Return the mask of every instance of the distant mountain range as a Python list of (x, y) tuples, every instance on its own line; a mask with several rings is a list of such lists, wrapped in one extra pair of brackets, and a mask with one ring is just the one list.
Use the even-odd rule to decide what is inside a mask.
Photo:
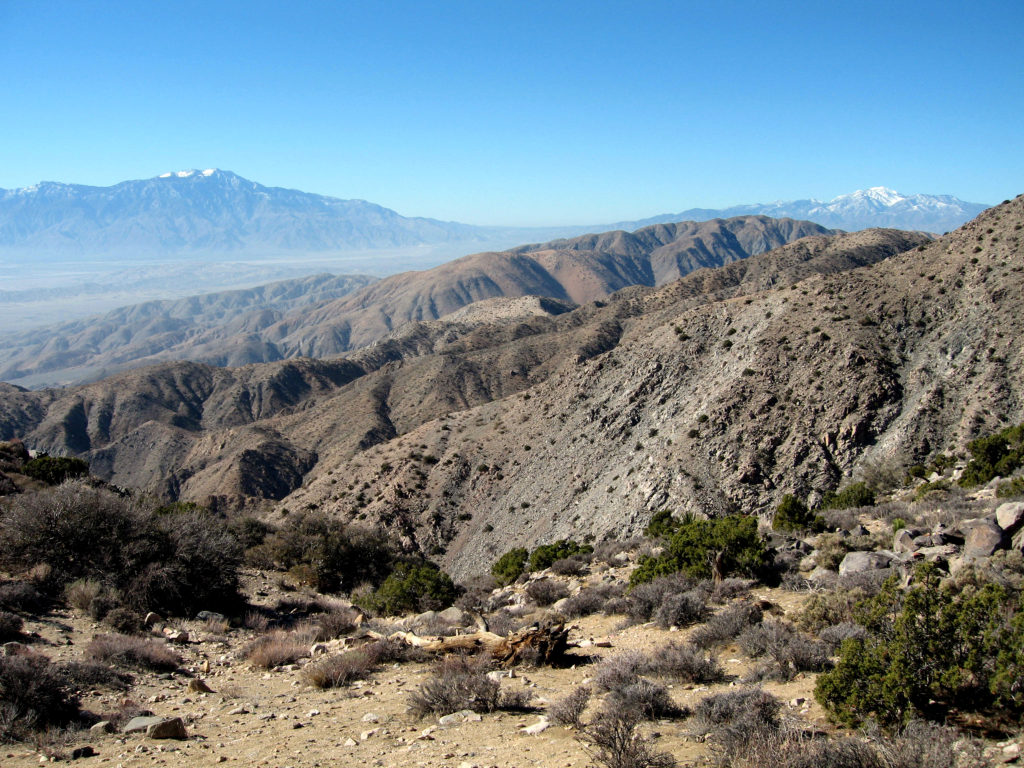
[(777, 218), (785, 217), (811, 221), (827, 227), (852, 231), (880, 227), (943, 233), (957, 228), (989, 207), (985, 204), (966, 202), (950, 195), (905, 195), (885, 187), (874, 187), (869, 189), (841, 195), (829, 201), (810, 199), (759, 204), (738, 205), (723, 209), (691, 209), (673, 214), (666, 214), (634, 222), (623, 222), (623, 228), (634, 228), (651, 224), (689, 220), (698, 221), (747, 215), (761, 215)]
[(177, 254), (217, 254), (234, 258), (382, 249), (457, 243), (465, 245), (464, 252), (511, 247), (516, 244), (613, 229), (634, 230), (651, 224), (756, 215), (812, 221), (827, 227), (849, 230), (883, 227), (941, 232), (955, 228), (980, 213), (987, 206), (963, 201), (951, 196), (902, 195), (881, 186), (840, 196), (828, 202), (809, 200), (738, 206), (720, 210), (696, 209), (614, 224), (535, 228), (485, 227), (401, 215), (390, 209), (362, 200), (348, 200), (258, 184), (229, 171), (210, 169), (181, 171), (104, 187), (45, 182), (26, 188), (0, 191), (0, 256), (27, 253), (42, 259), (95, 256), (126, 256), (141, 259)]

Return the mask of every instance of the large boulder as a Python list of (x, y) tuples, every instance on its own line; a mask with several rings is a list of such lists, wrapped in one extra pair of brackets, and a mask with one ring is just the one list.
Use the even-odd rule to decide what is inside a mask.
[(897, 559), (895, 553), (884, 551), (859, 551), (846, 554), (839, 566), (839, 575), (843, 576), (851, 574), (884, 569), (891, 567)]
[(897, 553), (906, 553), (913, 552), (917, 547), (916, 541), (917, 537), (921, 535), (920, 531), (905, 528), (895, 532), (893, 543), (893, 550)]
[(996, 523), (989, 520), (984, 520), (972, 526), (967, 531), (964, 548), (964, 557), (967, 562), (989, 557), (999, 550), (1007, 547), (1008, 540), (1003, 530)]
[(1007, 534), (1011, 536), (1024, 526), (1024, 502), (1008, 502), (999, 506), (996, 511), (996, 522), (1001, 529)]
[(123, 729), (123, 733), (128, 734), (145, 732), (146, 736), (155, 739), (172, 739), (183, 740), (187, 738), (187, 732), (184, 722), (181, 717), (141, 716), (131, 719)]

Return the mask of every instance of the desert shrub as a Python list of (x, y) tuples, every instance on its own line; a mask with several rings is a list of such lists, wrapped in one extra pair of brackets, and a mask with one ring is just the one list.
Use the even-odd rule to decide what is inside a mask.
[(675, 523), (668, 536), (665, 550), (661, 555), (641, 557), (637, 568), (631, 576), (630, 585), (640, 584), (679, 571), (695, 578), (723, 577), (731, 573), (754, 577), (762, 573), (769, 560), (769, 556), (758, 534), (756, 517), (730, 516), (716, 519), (704, 520), (688, 517)]
[(549, 579), (538, 579), (531, 582), (527, 587), (525, 591), (527, 596), (539, 606), (548, 606), (568, 596), (569, 592), (568, 588), (564, 583)]
[(586, 544), (581, 544), (573, 540), (562, 539), (550, 544), (537, 546), (529, 556), (528, 566), (530, 571), (539, 571), (550, 567), (556, 561), (572, 557), (583, 557), (589, 555), (593, 552), (593, 547)]
[(753, 580), (730, 577), (722, 580), (717, 583), (711, 583), (711, 587), (708, 591), (708, 598), (711, 602), (722, 604), (737, 597), (748, 595), (754, 584)]
[(315, 629), (314, 640), (320, 642), (331, 640), (351, 633), (358, 628), (357, 618), (358, 614), (352, 609), (339, 609), (313, 615), (311, 619)]
[(833, 571), (837, 570), (844, 557), (851, 549), (844, 536), (838, 534), (824, 534), (818, 537), (813, 557), (817, 566)]
[(599, 664), (593, 679), (594, 684), (600, 691), (610, 691), (625, 687), (635, 682), (648, 665), (648, 658), (638, 651), (626, 651), (605, 659)]
[(21, 470), (22, 474), (52, 486), (58, 485), (68, 480), (86, 477), (89, 472), (89, 464), (84, 460), (72, 457), (62, 457), (40, 456), (25, 463)]
[(267, 634), (260, 636), (247, 645), (243, 650), (242, 656), (252, 664), (257, 667), (268, 669), (282, 665), (295, 663), (299, 659), (308, 656), (313, 638), (307, 633), (286, 632), (281, 630), (273, 630)]
[(668, 594), (654, 613), (654, 619), (662, 628), (677, 627), (684, 627), (701, 621), (707, 615), (707, 607), (704, 597), (694, 589), (680, 594)]
[(584, 559), (577, 556), (555, 560), (550, 566), (551, 570), (554, 574), (565, 576), (578, 576), (585, 572), (587, 564)]
[(5, 611), (0, 611), (0, 642), (5, 642), (17, 639), (21, 636), (21, 630), (23, 626), (23, 621), (21, 617), (15, 614)]
[(120, 634), (108, 634), (94, 637), (87, 647), (85, 653), (87, 659), (140, 669), (159, 671), (174, 671), (181, 663), (181, 657), (163, 642)]
[(397, 639), (383, 638), (363, 646), (362, 650), (374, 663), (379, 665), (403, 662), (424, 662), (431, 658), (430, 654), (419, 647), (407, 644)]
[(702, 699), (694, 709), (695, 726), (706, 733), (719, 736), (729, 733), (740, 739), (765, 730), (773, 730), (778, 728), (781, 702), (769, 693), (759, 688), (748, 688), (711, 695)]
[(628, 711), (638, 714), (642, 719), (651, 720), (681, 716), (685, 711), (675, 704), (665, 686), (640, 677), (630, 684), (610, 690), (604, 705), (604, 712)]
[(243, 551), (248, 551), (262, 544), (273, 530), (268, 524), (257, 518), (249, 516), (240, 516), (231, 520), (228, 524), (228, 529)]
[(25, 739), (34, 731), (65, 725), (74, 720), (79, 714), (79, 699), (64, 670), (44, 656), (36, 654), (21, 654), (12, 656), (0, 656), (0, 743)]
[(726, 644), (739, 636), (746, 628), (761, 621), (763, 616), (761, 609), (757, 605), (738, 603), (727, 607), (710, 618), (706, 623), (695, 630), (691, 637), (692, 642), (702, 648), (710, 648)]
[(198, 610), (235, 606), (239, 600), (237, 574), (240, 555), (236, 542), (227, 532), (221, 519), (209, 513), (158, 515), (152, 505), (74, 480), (33, 494), (22, 494), (0, 508), (0, 566), (12, 569), (25, 569), (45, 565), (51, 570), (51, 584), (60, 587), (78, 578), (100, 581), (110, 595), (117, 593), (128, 608), (191, 615)]
[(127, 690), (133, 682), (133, 677), (127, 673), (102, 663), (91, 661), (73, 661), (60, 664), (61, 672), (70, 687), (77, 689), (101, 687), (120, 691)]
[(103, 584), (96, 579), (82, 578), (72, 582), (65, 587), (64, 594), (65, 599), (69, 605), (84, 612), (89, 612), (93, 602), (103, 591)]
[(969, 488), (986, 483), (998, 476), (1008, 477), (1024, 463), (1024, 423), (1000, 431), (992, 435), (977, 438), (968, 444), (971, 458), (958, 483), (963, 487)]
[(812, 513), (804, 503), (791, 494), (785, 494), (776, 509), (772, 522), (773, 528), (777, 530), (792, 531), (801, 531), (810, 530), (819, 531), (824, 528), (824, 520), (819, 516)]
[(797, 626), (804, 631), (817, 632), (828, 626), (851, 622), (854, 620), (855, 606), (869, 596), (862, 589), (854, 588), (822, 592), (813, 594), (807, 601), (797, 617), (796, 622)]
[(841, 622), (841, 623), (825, 627), (818, 633), (818, 637), (833, 654), (837, 652), (845, 640), (850, 639), (859, 639), (864, 640), (867, 636), (867, 630), (859, 624), (852, 622)]
[(821, 503), (822, 509), (848, 509), (875, 505), (875, 493), (865, 482), (859, 482), (851, 484), (836, 492), (826, 492)]
[(491, 573), (499, 585), (503, 586), (512, 583), (524, 572), (529, 558), (529, 552), (524, 548), (515, 548), (503, 554), (492, 566)]
[(491, 632), (506, 637), (510, 634), (526, 626), (531, 622), (522, 616), (515, 614), (504, 608), (487, 615), (487, 624)]
[(549, 717), (555, 724), (580, 730), (583, 728), (582, 716), (590, 700), (593, 691), (587, 686), (579, 686), (566, 696), (552, 704), (548, 711)]
[(398, 556), (380, 533), (342, 523), (318, 512), (309, 512), (291, 515), (282, 527), (266, 536), (263, 542), (248, 551), (247, 556), (250, 560), (267, 561), (284, 570), (296, 569), (320, 592), (351, 591), (364, 582), (379, 586), (392, 571)]
[(692, 592), (698, 583), (682, 573), (677, 572), (668, 575), (657, 577), (649, 581), (636, 584), (631, 586), (621, 612), (625, 613), (633, 623), (649, 621), (666, 600), (670, 596)]
[(103, 618), (104, 623), (119, 633), (128, 635), (140, 632), (144, 627), (143, 616), (131, 609), (123, 607), (116, 607), (109, 611)]
[(487, 677), (489, 665), (482, 660), (458, 656), (450, 656), (435, 664), (432, 675), (410, 696), (410, 708), (413, 714), (421, 718), (431, 714), (441, 716), (468, 709), (477, 712), (486, 713), (498, 709), (501, 702), (500, 683)]
[(984, 768), (992, 764), (984, 758), (979, 744), (966, 738), (956, 728), (920, 720), (913, 720), (889, 737), (879, 733), (870, 733), (882, 765), (886, 768)]
[(1015, 477), (1008, 481), (1000, 483), (997, 488), (996, 493), (997, 498), (1015, 498), (1020, 496), (1024, 496), (1024, 477)]
[(693, 683), (697, 684), (718, 682), (724, 679), (724, 670), (714, 657), (686, 644), (672, 642), (658, 648), (646, 662), (644, 669), (647, 673), (685, 683)]
[(485, 612), (497, 608), (492, 603), (492, 594), (497, 585), (496, 579), (489, 575), (479, 575), (459, 584), (459, 588), (461, 593), (455, 602), (456, 606), (463, 610)]
[(818, 678), (814, 694), (836, 720), (854, 725), (871, 716), (883, 725), (895, 725), (917, 717), (939, 721), (950, 710), (979, 712), (998, 706), (1006, 716), (1019, 717), (1024, 706), (1024, 616), (1019, 602), (1000, 586), (989, 583), (980, 588), (960, 588), (943, 584), (933, 564), (920, 565), (913, 584), (906, 592), (899, 589), (896, 576), (889, 580), (879, 594), (864, 600), (855, 607), (855, 619), (869, 631), (865, 638), (852, 637), (843, 642), (836, 667)]
[(622, 597), (623, 591), (620, 586), (612, 584), (587, 587), (583, 588), (580, 592), (568, 599), (562, 610), (563, 614), (568, 618), (575, 618), (593, 614), (604, 609), (608, 601)]
[(629, 552), (639, 547), (642, 541), (641, 539), (619, 540), (612, 539), (601, 542), (596, 546), (592, 556), (594, 560), (606, 563), (610, 565), (614, 564), (618, 559), (618, 555)]
[(603, 717), (585, 727), (579, 737), (590, 757), (604, 768), (675, 768), (677, 763), (669, 753), (661, 753), (653, 751), (646, 740), (637, 733), (638, 718), (636, 714), (626, 711), (606, 712)]
[(368, 652), (359, 649), (328, 657), (307, 665), (303, 669), (303, 677), (309, 684), (321, 689), (345, 687), (358, 680), (364, 679), (370, 676), (377, 666), (377, 662)]
[(27, 581), (5, 581), (0, 584), (0, 610), (27, 612), (38, 612), (45, 604), (46, 600), (40, 591), (31, 583)]
[(457, 595), (456, 587), (449, 576), (429, 561), (400, 563), (375, 591), (354, 601), (363, 609), (379, 615), (399, 615), (403, 613), (442, 609), (452, 605)]

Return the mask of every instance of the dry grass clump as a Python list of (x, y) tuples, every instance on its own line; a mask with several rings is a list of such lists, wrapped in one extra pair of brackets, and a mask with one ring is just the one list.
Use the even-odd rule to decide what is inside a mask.
[(593, 760), (606, 768), (674, 768), (677, 764), (672, 754), (654, 752), (637, 731), (639, 719), (634, 713), (623, 711), (609, 713), (584, 728), (578, 737)]
[(527, 596), (535, 603), (539, 606), (548, 606), (569, 595), (568, 587), (564, 583), (550, 579), (538, 579), (530, 583), (525, 590)]
[(649, 661), (645, 655), (637, 651), (625, 651), (603, 660), (598, 666), (593, 678), (594, 683), (599, 691), (610, 691), (622, 688), (635, 682), (647, 667)]
[(61, 665), (65, 678), (72, 687), (80, 689), (87, 688), (103, 687), (113, 690), (127, 690), (133, 684), (133, 677), (129, 674), (111, 667), (105, 664), (92, 661), (71, 661)]
[(35, 732), (66, 725), (74, 720), (79, 715), (78, 698), (63, 668), (41, 655), (32, 653), (12, 656), (0, 656), (0, 743), (18, 741), (28, 738)]
[(656, 623), (663, 628), (688, 626), (703, 620), (707, 613), (707, 606), (704, 598), (696, 589), (683, 593), (666, 595), (660, 606), (656, 610), (653, 617)]
[(636, 713), (641, 719), (650, 720), (679, 717), (689, 713), (675, 704), (665, 686), (640, 677), (630, 684), (611, 690), (606, 698), (603, 711), (606, 717), (609, 713), (624, 711)]
[(0, 609), (10, 611), (35, 612), (41, 609), (46, 602), (44, 597), (37, 587), (28, 581), (5, 581), (0, 584)]
[(568, 618), (576, 618), (593, 614), (606, 609), (607, 604), (612, 600), (622, 597), (623, 587), (617, 583), (587, 587), (567, 600), (561, 612)]
[(73, 607), (86, 613), (90, 613), (93, 603), (103, 592), (103, 585), (97, 580), (84, 578), (73, 581), (65, 587), (64, 594), (67, 603)]
[(711, 586), (708, 596), (709, 601), (718, 604), (723, 604), (735, 598), (745, 596), (749, 594), (755, 583), (753, 580), (733, 577), (729, 577), (716, 584), (713, 582), (702, 582), (701, 586), (709, 583)]
[(796, 624), (800, 629), (810, 632), (818, 632), (827, 627), (854, 621), (854, 606), (866, 597), (867, 593), (860, 589), (839, 590), (823, 592), (814, 594), (808, 599), (803, 608), (796, 618)]
[(558, 725), (574, 728), (580, 730), (584, 727), (582, 716), (592, 696), (592, 692), (589, 686), (579, 686), (563, 698), (555, 702), (549, 707), (548, 714), (551, 721)]
[(181, 657), (163, 642), (153, 639), (147, 639), (114, 633), (94, 637), (86, 649), (86, 658), (118, 665), (158, 671), (174, 671), (181, 663)]
[(835, 654), (846, 639), (863, 639), (867, 637), (867, 630), (862, 625), (852, 622), (841, 622), (841, 623), (823, 628), (818, 634), (818, 638), (826, 647), (830, 653)]
[(255, 639), (243, 650), (243, 657), (255, 666), (266, 669), (294, 663), (299, 659), (308, 656), (313, 637), (311, 632), (289, 632), (281, 630), (274, 630)]
[(490, 666), (487, 661), (470, 657), (450, 656), (439, 661), (434, 667), (432, 676), (410, 695), (410, 711), (420, 719), (429, 715), (441, 716), (464, 710), (485, 713), (497, 710), (501, 702), (500, 684), (486, 676)]
[(553, 574), (564, 576), (578, 576), (582, 574), (586, 571), (588, 564), (587, 560), (578, 556), (565, 558), (554, 561), (550, 567)]
[(315, 628), (313, 640), (320, 642), (331, 640), (350, 634), (359, 628), (359, 612), (349, 608), (343, 608), (313, 615), (310, 622)]
[(356, 681), (369, 677), (378, 666), (377, 662), (370, 653), (363, 649), (360, 649), (329, 657), (308, 665), (303, 670), (303, 676), (307, 682), (317, 688), (323, 689), (345, 687)]
[(741, 649), (752, 658), (767, 657), (768, 661), (752, 671), (748, 677), (748, 681), (765, 679), (790, 680), (799, 672), (809, 671), (822, 672), (830, 666), (830, 649), (826, 644), (802, 634), (786, 621), (766, 621), (761, 624), (750, 627), (743, 632), (738, 639)]
[(641, 623), (651, 620), (669, 597), (688, 594), (703, 604), (706, 600), (706, 595), (694, 591), (699, 583), (681, 573), (676, 573), (657, 578), (649, 582), (636, 585), (629, 592), (620, 605), (614, 606), (625, 613), (631, 623)]
[(758, 605), (739, 603), (727, 607), (715, 615), (693, 633), (691, 639), (694, 644), (705, 649), (724, 645), (736, 638), (749, 626), (759, 623), (764, 616)]
[(777, 731), (780, 725), (779, 716), (781, 702), (773, 696), (759, 688), (750, 688), (726, 692), (706, 697), (700, 701), (694, 711), (694, 728), (698, 733), (706, 734), (717, 742), (729, 756), (749, 740), (754, 739), (759, 735)]
[(673, 642), (658, 648), (647, 661), (645, 671), (654, 675), (685, 683), (710, 683), (722, 681), (725, 676), (724, 670), (715, 658), (690, 645)]

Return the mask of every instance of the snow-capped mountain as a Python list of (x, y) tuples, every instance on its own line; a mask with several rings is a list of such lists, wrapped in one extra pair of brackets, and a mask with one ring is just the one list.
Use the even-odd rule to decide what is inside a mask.
[(838, 196), (829, 201), (810, 199), (733, 206), (725, 209), (692, 209), (673, 214), (667, 214), (636, 222), (624, 222), (623, 228), (633, 228), (650, 224), (688, 220), (698, 221), (744, 215), (764, 215), (776, 218), (784, 217), (811, 221), (828, 227), (852, 231), (875, 227), (881, 227), (941, 233), (955, 229), (976, 216), (989, 206), (984, 204), (966, 202), (950, 195), (902, 194), (891, 189), (879, 186)]

